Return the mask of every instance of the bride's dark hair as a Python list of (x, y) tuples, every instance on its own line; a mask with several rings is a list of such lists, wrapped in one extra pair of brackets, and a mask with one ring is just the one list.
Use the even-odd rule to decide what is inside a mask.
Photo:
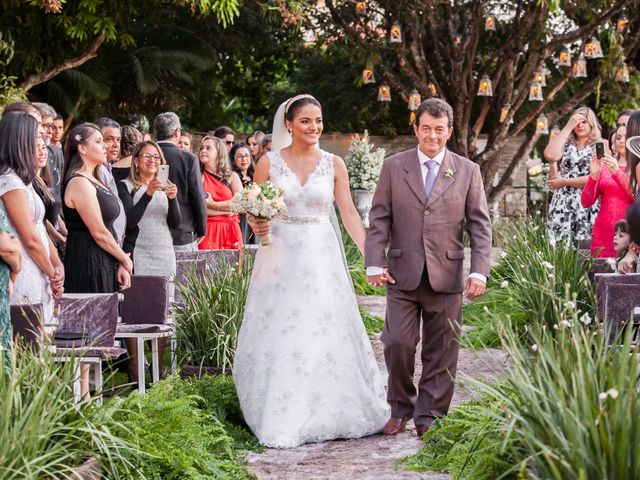
[(295, 117), (297, 111), (303, 107), (307, 105), (314, 105), (322, 110), (320, 102), (314, 98), (310, 96), (305, 96), (295, 100), (286, 106), (286, 110), (284, 116), (285, 120), (292, 121)]

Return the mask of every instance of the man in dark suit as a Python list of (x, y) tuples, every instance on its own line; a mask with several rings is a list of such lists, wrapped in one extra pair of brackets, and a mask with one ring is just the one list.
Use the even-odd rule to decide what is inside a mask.
[(181, 214), (182, 221), (178, 228), (172, 229), (174, 247), (175, 251), (186, 251), (197, 250), (197, 244), (205, 234), (206, 230), (207, 213), (200, 169), (198, 160), (195, 155), (182, 150), (177, 146), (181, 135), (181, 125), (178, 116), (172, 112), (166, 112), (158, 115), (154, 121), (154, 127), (155, 135), (169, 168), (169, 178), (177, 187), (178, 192), (177, 196)]
[[(413, 418), (420, 438), (437, 418), (446, 415), (453, 394), (459, 347), (462, 293), (466, 289), (469, 300), (483, 293), (490, 266), (491, 226), (479, 165), (446, 149), (446, 143), (452, 134), (453, 114), (451, 106), (439, 99), (431, 98), (422, 103), (416, 112), (414, 131), (419, 142), (417, 147), (387, 158), (383, 165), (370, 212), (370, 227), (365, 244), (365, 261), (369, 283), (377, 285), (387, 284), (387, 307), (384, 331), (381, 338), (389, 377), (387, 398), (391, 408), (391, 417), (382, 433), (394, 436), (405, 429), (407, 420)], [(463, 232), (466, 226), (471, 240), (471, 273), (465, 284), (463, 273), (464, 250)], [(413, 380), (416, 346), (422, 336), (422, 370), (417, 393)]]

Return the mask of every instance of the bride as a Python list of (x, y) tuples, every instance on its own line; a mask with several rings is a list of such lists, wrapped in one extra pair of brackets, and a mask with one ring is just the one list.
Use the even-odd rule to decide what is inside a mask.
[(253, 179), (257, 184), (269, 180), (276, 186), (284, 188), (288, 214), (271, 222), (256, 223), (252, 227), (257, 235), (272, 232), (272, 244), (257, 251), (233, 368), (233, 375), (245, 420), (262, 444), (270, 447), (285, 448), (337, 438), (356, 438), (380, 432), (386, 423), (389, 412), (378, 367), (360, 316), (351, 281), (343, 258), (339, 241), (330, 219), (335, 199), (347, 231), (362, 253), (364, 247), (365, 231), (350, 196), (347, 170), (342, 159), (317, 147), (323, 127), (320, 103), (310, 95), (298, 95), (281, 104), (274, 121), (273, 150), (260, 159)]

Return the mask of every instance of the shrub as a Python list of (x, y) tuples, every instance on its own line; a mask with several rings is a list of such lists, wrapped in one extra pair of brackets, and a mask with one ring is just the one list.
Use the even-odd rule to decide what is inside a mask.
[(188, 276), (185, 284), (177, 286), (181, 297), (184, 301), (174, 306), (177, 334), (177, 349), (182, 361), (189, 364), (220, 368), (224, 371), (231, 368), (240, 326), (242, 322), (251, 273), (252, 261), (251, 255), (243, 255), (243, 262), (239, 269), (234, 265), (226, 265), (202, 277), (193, 272)]

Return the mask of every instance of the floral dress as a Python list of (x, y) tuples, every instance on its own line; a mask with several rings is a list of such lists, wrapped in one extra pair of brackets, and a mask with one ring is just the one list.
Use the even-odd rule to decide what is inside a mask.
[[(547, 236), (553, 242), (575, 242), (590, 240), (593, 223), (599, 210), (599, 200), (591, 208), (583, 208), (581, 204), (581, 188), (563, 187), (555, 190), (549, 207), (547, 225)], [(568, 178), (576, 178), (588, 175), (593, 149), (593, 144), (580, 149), (572, 143), (566, 143), (562, 157), (558, 164), (559, 175)]]

